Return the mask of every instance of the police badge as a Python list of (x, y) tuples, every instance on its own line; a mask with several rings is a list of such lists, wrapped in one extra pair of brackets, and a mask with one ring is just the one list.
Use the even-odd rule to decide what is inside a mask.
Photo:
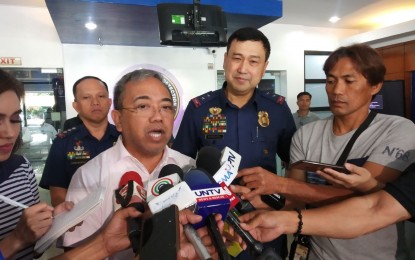
[(269, 122), (268, 112), (264, 111), (259, 111), (258, 114), (258, 122), (261, 127), (265, 127), (269, 126), (270, 120)]

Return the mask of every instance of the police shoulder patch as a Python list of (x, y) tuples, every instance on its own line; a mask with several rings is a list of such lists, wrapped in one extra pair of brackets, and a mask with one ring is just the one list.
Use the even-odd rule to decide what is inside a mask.
[(217, 96), (218, 91), (210, 91), (206, 93), (194, 98), (191, 100), (193, 104), (196, 108), (198, 108), (202, 106), (207, 102), (211, 100)]
[(57, 134), (56, 137), (59, 138), (63, 139), (78, 131), (78, 128), (77, 127), (73, 127), (73, 128), (68, 129), (62, 132)]
[(275, 103), (282, 105), (285, 101), (285, 97), (277, 94), (273, 92), (269, 91), (259, 91), (259, 94), (264, 97), (274, 102)]

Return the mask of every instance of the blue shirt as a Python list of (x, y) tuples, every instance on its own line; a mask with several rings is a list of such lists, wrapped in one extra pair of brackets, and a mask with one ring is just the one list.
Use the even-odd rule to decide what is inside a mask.
[(221, 150), (227, 146), (239, 153), (242, 157), (240, 169), (259, 166), (276, 173), (276, 153), (285, 162), (289, 162), (289, 151), (292, 137), (296, 129), (291, 112), (283, 97), (269, 91), (265, 92), (256, 89), (252, 97), (241, 109), (231, 103), (225, 96), (226, 82), (222, 89), (207, 93), (193, 99), (189, 103), (184, 114), (179, 130), (173, 144), (172, 148), (195, 159), (198, 150), (204, 146), (214, 146)]
[(65, 131), (57, 136), (54, 140), (48, 155), (41, 180), (39, 184), (40, 187), (47, 189), (51, 186), (57, 187), (68, 188), (72, 177), (78, 168), (88, 161), (107, 149), (113, 146), (117, 140), (120, 134), (112, 124), (108, 124), (106, 131), (102, 139), (100, 141), (90, 134), (84, 124), (81, 124), (69, 131)]

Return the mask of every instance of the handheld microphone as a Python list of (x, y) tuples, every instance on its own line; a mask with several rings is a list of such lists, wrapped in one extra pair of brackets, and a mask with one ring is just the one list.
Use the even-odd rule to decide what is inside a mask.
[[(253, 252), (255, 255), (259, 255), (263, 251), (264, 247), (261, 243), (254, 238), (248, 231), (244, 230), (241, 226), (238, 218), (239, 214), (236, 208), (231, 208), (228, 213), (226, 217), (226, 221), (241, 237)], [(198, 177), (198, 180), (202, 182), (215, 182), (215, 180), (209, 175), (204, 175), (206, 176), (202, 176)], [(253, 207), (248, 201), (247, 203)], [(237, 203), (240, 204), (242, 203)]]
[(183, 170), (178, 166), (174, 164), (166, 164), (161, 170), (159, 174), (158, 179), (154, 180), (148, 182), (147, 189), (149, 191), (147, 194), (147, 201), (150, 201), (161, 194), (161, 189), (166, 189), (165, 185), (169, 185), (170, 188), (180, 182), (183, 177)]
[[(235, 178), (238, 170), (241, 159), (241, 156), (226, 146), (221, 153), (216, 147), (211, 146), (207, 146), (200, 149), (196, 163), (197, 167), (204, 169), (208, 169), (208, 173), (212, 175), (217, 182), (223, 181), (230, 185)], [(285, 206), (285, 198), (281, 195), (275, 194), (265, 195), (261, 195), (261, 200), (274, 209), (279, 210)], [(236, 207), (240, 213), (244, 214), (255, 210), (255, 207), (248, 201), (239, 199), (240, 203), (236, 205)], [(218, 164), (218, 158), (220, 155), (220, 163)]]
[(198, 228), (206, 225), (214, 243), (216, 248), (217, 248), (220, 259), (230, 259), (229, 255), (218, 228), (215, 219), (214, 214), (220, 213), (224, 221), (228, 213), (230, 204), (229, 197), (229, 193), (224, 190), (221, 186), (216, 183), (212, 183), (207, 175), (203, 170), (198, 169), (194, 169), (186, 173), (184, 177), (185, 182), (186, 182), (196, 195), (197, 199), (196, 213), (202, 216), (202, 221), (193, 226)]
[[(142, 179), (138, 173), (133, 171), (125, 172), (121, 178), (119, 184), (119, 189), (115, 190), (115, 198), (114, 205), (115, 209), (119, 209), (121, 207), (134, 207), (139, 211), (143, 213), (145, 210), (145, 202), (146, 192), (143, 187)], [(133, 251), (136, 255), (140, 252), (140, 238), (142, 233), (143, 227), (143, 223), (142, 218), (138, 217), (139, 218), (128, 219), (127, 221), (128, 235), (132, 245)]]
[[(209, 175), (212, 176), (215, 181), (219, 183), (224, 182), (228, 186), (232, 183), (235, 178), (237, 174), (241, 159), (240, 155), (229, 148), (225, 147), (221, 153), (216, 147), (210, 146), (205, 146), (200, 149), (197, 156), (196, 161), (196, 167), (206, 170)], [(255, 210), (255, 208), (249, 201), (240, 199), (239, 196), (230, 191), (235, 199), (236, 200), (232, 200), (231, 208), (235, 207), (240, 213), (244, 214)]]
[(165, 185), (163, 190), (161, 194), (150, 201), (148, 203), (150, 210), (153, 214), (159, 212), (173, 204), (177, 205), (178, 209), (181, 210), (190, 207), (196, 203), (196, 197), (194, 193), (190, 188), (186, 182), (182, 182), (174, 186), (169, 185)]

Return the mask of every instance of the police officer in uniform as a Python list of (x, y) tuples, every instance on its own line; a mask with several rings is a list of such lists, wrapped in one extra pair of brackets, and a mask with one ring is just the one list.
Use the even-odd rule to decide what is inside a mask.
[[(242, 157), (240, 169), (258, 166), (276, 173), (276, 153), (284, 161), (288, 163), (291, 138), (296, 129), (291, 112), (283, 97), (271, 92), (263, 92), (257, 89), (258, 84), (265, 73), (270, 53), (270, 43), (264, 34), (255, 28), (243, 28), (234, 32), (228, 39), (227, 50), (224, 57), (224, 66), (226, 81), (220, 90), (212, 91), (190, 100), (185, 112), (178, 132), (172, 147), (182, 153), (195, 158), (199, 149), (204, 146), (214, 146), (222, 150), (226, 145), (239, 153)], [(286, 237), (282, 237), (270, 243), (282, 257), (286, 257)], [(238, 259), (252, 259), (246, 251), (238, 255)]]
[(66, 191), (73, 175), (78, 168), (97, 155), (114, 145), (118, 138), (119, 134), (114, 125), (110, 124), (107, 117), (112, 102), (109, 97), (107, 84), (99, 78), (91, 76), (86, 76), (75, 82), (73, 88), (74, 98), (73, 106), (83, 120), (83, 123), (59, 134), (55, 138), (48, 155), (42, 177), (39, 186), (50, 190), (52, 206), (55, 206), (66, 200)]

